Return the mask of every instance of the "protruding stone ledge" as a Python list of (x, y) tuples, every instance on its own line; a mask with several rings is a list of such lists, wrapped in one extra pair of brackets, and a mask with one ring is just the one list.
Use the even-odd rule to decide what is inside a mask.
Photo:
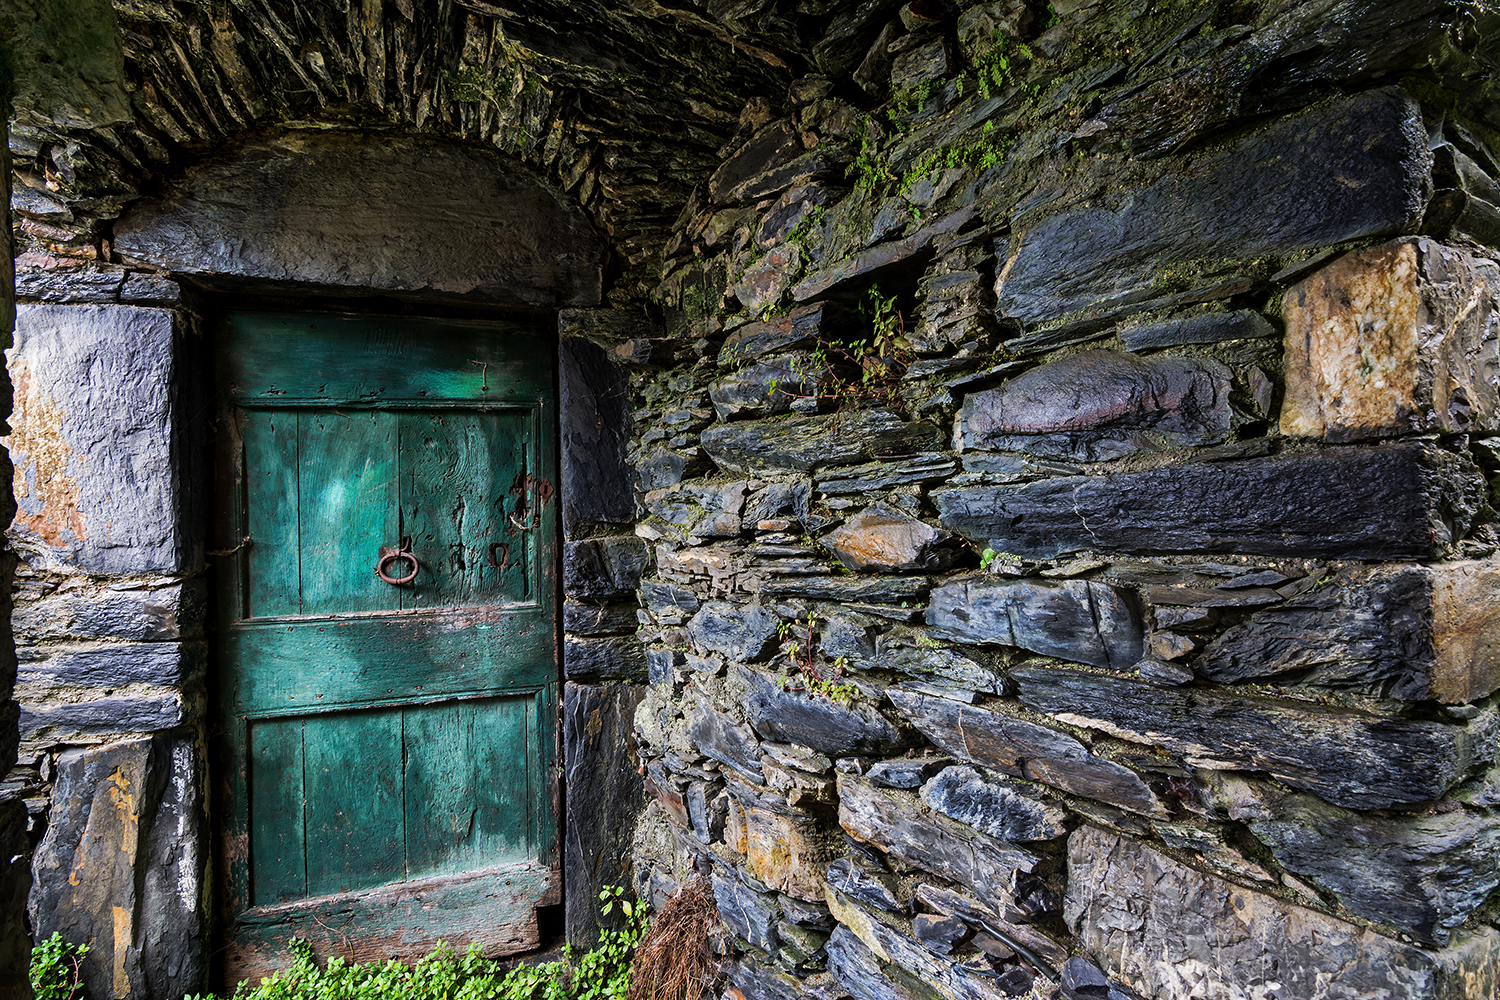
[(1104, 730), (1120, 737), (1182, 754), (1191, 765), (1213, 769), (1267, 772), (1287, 784), (1351, 809), (1379, 809), (1424, 803), (1439, 798), (1475, 765), (1494, 756), (1500, 717), (1492, 704), (1467, 724), (1433, 722), (1273, 698), (1191, 688), (1162, 688), (1130, 679), (1063, 668), (1029, 666), (1013, 670), (1023, 704), (1071, 724)]
[(1490, 1000), (1500, 986), (1500, 931), (1483, 926), (1441, 951), (1429, 951), (1376, 934), (1365, 928), (1229, 883), (1186, 866), (1128, 837), (1087, 826), (1074, 832), (1069, 840), (1069, 872), (1065, 919), (1084, 947), (1114, 976), (1146, 997), (1242, 997), (1243, 984), (1267, 983), (1267, 967), (1273, 967), (1285, 996), (1354, 1000), (1366, 997), (1399, 997), (1403, 1000)]
[(1452, 704), (1476, 701), (1500, 689), (1500, 564), (1467, 561), (1434, 565), (1404, 564), (1352, 569), (1342, 572), (1331, 585), (1256, 614), (1213, 641), (1193, 665), (1198, 674), (1220, 683), (1258, 682), (1328, 687), (1411, 700), (1432, 699)]
[(736, 667), (736, 674), (746, 689), (745, 702), (752, 726), (765, 739), (798, 744), (830, 757), (895, 752), (910, 744), (910, 730), (902, 731), (865, 702), (848, 706), (816, 693), (783, 690), (771, 677), (746, 667)]
[(998, 313), (1031, 327), (1079, 310), (1104, 311), (1111, 307), (1146, 302), (1168, 290), (1163, 277), (1185, 262), (1216, 260), (1228, 274), (1260, 256), (1320, 247), (1366, 236), (1398, 234), (1421, 215), (1431, 161), (1419, 106), (1398, 88), (1384, 88), (1315, 108), (1260, 130), (1216, 153), (1175, 165), (1149, 185), (1111, 183), (1107, 204), (1070, 207), (1038, 219), (1039, 212), (1013, 222), (1018, 231), (997, 282)]
[(1044, 559), (1086, 550), (1140, 553), (1227, 552), (1331, 558), (1386, 559), (1440, 557), (1468, 533), (1485, 497), (1485, 481), (1471, 459), (1423, 441), (1366, 447), (1330, 448), (1231, 462), (1194, 462), (1114, 475), (1060, 477), (1017, 486), (975, 486), (933, 491), (943, 525), (977, 544), (1025, 557)]
[(1283, 299), (1287, 328), (1286, 391), (1279, 424), (1283, 435), (1321, 437), (1337, 442), (1430, 431), (1457, 433), (1495, 430), (1500, 424), (1500, 333), (1500, 264), (1424, 238), (1408, 238), (1348, 254), (1289, 290)]

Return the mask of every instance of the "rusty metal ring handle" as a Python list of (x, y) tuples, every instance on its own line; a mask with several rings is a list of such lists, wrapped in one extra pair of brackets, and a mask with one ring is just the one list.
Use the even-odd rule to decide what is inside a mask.
[[(381, 558), (376, 568), (377, 575), (386, 583), (398, 586), (407, 584), (413, 581), (420, 571), (420, 563), (410, 551), (411, 543), (411, 538), (407, 536), (402, 538), (400, 547), (394, 551), (388, 551)], [(410, 563), (411, 569), (410, 573), (401, 577), (394, 577), (387, 574), (386, 570), (394, 561), (403, 559)]]

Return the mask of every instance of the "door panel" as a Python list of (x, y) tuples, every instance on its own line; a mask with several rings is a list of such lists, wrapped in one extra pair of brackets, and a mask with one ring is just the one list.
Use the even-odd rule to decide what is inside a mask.
[[(229, 985), (285, 963), (284, 942), (295, 932), (326, 954), (419, 958), (440, 938), (473, 937), (496, 955), (536, 944), (535, 907), (559, 901), (556, 813), (558, 641), (555, 598), (556, 514), (549, 474), (553, 459), (550, 339), (516, 325), (337, 316), (238, 315), (225, 322), (218, 357), (227, 388), (218, 477), (222, 497), (218, 676), (226, 758), (225, 896), (230, 923), (225, 973)], [(408, 540), (420, 571), (410, 585), (392, 586), (375, 573), (379, 560)]]

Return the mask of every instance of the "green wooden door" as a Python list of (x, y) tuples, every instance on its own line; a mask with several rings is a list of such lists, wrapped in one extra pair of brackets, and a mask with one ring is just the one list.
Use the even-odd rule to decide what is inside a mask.
[(226, 756), (225, 899), (228, 911), (225, 976), (229, 985), (285, 963), (288, 937), (308, 938), (320, 954), (361, 959), (420, 956), (437, 941), (481, 941), (492, 955), (522, 950), (538, 943), (535, 907), (560, 901), (556, 766), (557, 736), (556, 507), (552, 494), (554, 403), (550, 337), (523, 325), (328, 315), (243, 314), (227, 318), (218, 345), (221, 398), (218, 686)]

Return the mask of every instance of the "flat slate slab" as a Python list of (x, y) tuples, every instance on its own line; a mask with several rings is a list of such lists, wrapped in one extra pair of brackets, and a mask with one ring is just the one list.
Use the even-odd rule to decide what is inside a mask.
[(1174, 162), (1161, 178), (1145, 185), (1114, 184), (1103, 204), (1073, 207), (1044, 216), (1016, 220), (1018, 236), (997, 286), (998, 314), (1031, 327), (1085, 309), (1096, 312), (1165, 294), (1164, 275), (1183, 263), (1212, 259), (1231, 269), (1236, 262), (1330, 245), (1362, 237), (1398, 234), (1420, 218), (1431, 159), (1419, 106), (1399, 88), (1383, 88), (1318, 107), (1258, 131), (1216, 153)]
[(1307, 557), (1375, 559), (1439, 558), (1467, 534), (1484, 500), (1485, 482), (1471, 458), (1416, 441), (1370, 447), (1327, 448), (1237, 461), (1173, 464), (1144, 471), (1095, 476), (1063, 476), (1022, 485), (974, 486), (933, 491), (942, 525), (979, 545), (1028, 558), (1048, 559), (1083, 550), (1141, 553), (1230, 552)]
[(944, 636), (964, 642), (1013, 646), (1081, 663), (1124, 670), (1139, 660), (1145, 647), (1140, 613), (1130, 592), (1101, 583), (1083, 580), (991, 582), (981, 578), (958, 581), (934, 589), (926, 615), (927, 623)]
[(1440, 798), (1476, 764), (1494, 756), (1500, 721), (1493, 705), (1467, 724), (1433, 722), (1219, 690), (1158, 687), (1135, 680), (1069, 669), (1029, 666), (1013, 670), (1023, 704), (1071, 724), (1096, 728), (1183, 755), (1189, 764), (1212, 769), (1268, 772), (1282, 782), (1348, 808), (1367, 810), (1416, 805)]

